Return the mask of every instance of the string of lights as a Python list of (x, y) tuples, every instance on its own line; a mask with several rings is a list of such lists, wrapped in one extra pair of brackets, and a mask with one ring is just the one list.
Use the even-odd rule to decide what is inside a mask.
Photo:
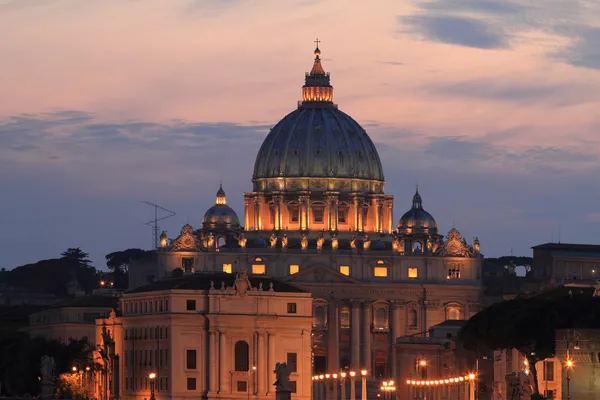
[(467, 382), (476, 378), (476, 374), (468, 374), (468, 375), (450, 378), (439, 379), (435, 380), (406, 380), (406, 384), (410, 386), (436, 386), (453, 385), (462, 383)]

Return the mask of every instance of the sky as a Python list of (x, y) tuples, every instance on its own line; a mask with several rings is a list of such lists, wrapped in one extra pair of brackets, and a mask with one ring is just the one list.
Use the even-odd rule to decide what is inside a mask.
[(335, 102), (365, 128), (377, 146), (385, 170), (386, 193), (395, 195), (394, 219), (408, 210), (417, 183), (426, 209), (435, 217), (443, 234), (454, 226), (470, 241), (477, 235), (485, 256), (531, 255), (530, 247), (544, 242), (598, 243), (600, 236), (600, 46), (600, 2), (593, 0), (386, 0), (358, 1), (326, 0), (0, 0), (0, 233), (0, 267), (9, 268), (57, 256), (68, 247), (80, 247), (89, 254), (97, 267), (104, 267), (104, 254), (133, 247), (151, 248), (152, 229), (143, 223), (152, 219), (155, 211), (141, 201), (153, 202), (177, 213), (159, 224), (174, 238), (184, 223), (200, 226), (204, 212), (212, 205), (220, 180), (237, 215), (243, 216), (242, 192), (251, 190), (251, 175), (256, 154), (269, 129), (297, 106), (305, 73), (312, 65), (315, 38), (319, 38), (324, 69), (331, 73)]

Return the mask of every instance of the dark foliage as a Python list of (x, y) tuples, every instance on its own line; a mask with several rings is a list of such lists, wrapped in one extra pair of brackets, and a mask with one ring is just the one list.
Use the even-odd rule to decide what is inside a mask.
[(153, 251), (150, 251), (134, 248), (121, 251), (113, 252), (105, 256), (107, 268), (114, 272), (114, 284), (116, 289), (126, 289), (128, 286), (128, 276), (129, 266), (132, 261), (139, 260)]
[(4, 394), (15, 396), (30, 394), (34, 395), (39, 392), (40, 363), (43, 356), (47, 355), (54, 358), (56, 365), (56, 375), (70, 371), (73, 365), (82, 366), (87, 364), (92, 350), (86, 338), (79, 340), (71, 340), (66, 344), (57, 341), (40, 338), (31, 339), (26, 333), (9, 330), (0, 330), (0, 377)]
[(535, 363), (553, 356), (555, 352), (555, 333), (556, 329), (587, 328), (600, 328), (600, 298), (582, 294), (578, 295), (568, 294), (564, 296), (561, 291), (549, 293), (533, 297), (516, 299), (494, 304), (471, 318), (461, 331), (459, 337), (465, 348), (480, 353), (496, 350), (515, 348), (527, 358), (534, 378), (534, 392), (538, 393)]

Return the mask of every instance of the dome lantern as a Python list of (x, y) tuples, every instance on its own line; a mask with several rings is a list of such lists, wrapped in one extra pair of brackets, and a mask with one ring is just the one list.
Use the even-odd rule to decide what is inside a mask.
[(216, 200), (215, 204), (220, 205), (227, 205), (226, 196), (226, 195), (222, 187), (222, 181), (220, 184), (220, 187), (216, 195)]
[(333, 106), (333, 88), (330, 84), (330, 75), (323, 70), (320, 57), (321, 52), (318, 46), (320, 41), (318, 39), (314, 42), (318, 45), (314, 51), (315, 57), (311, 72), (305, 75), (305, 84), (302, 89), (302, 97), (303, 99), (302, 106)]

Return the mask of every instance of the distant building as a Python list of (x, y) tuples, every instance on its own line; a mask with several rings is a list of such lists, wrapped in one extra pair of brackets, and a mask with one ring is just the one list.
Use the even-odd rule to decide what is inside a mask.
[(532, 272), (533, 278), (549, 282), (565, 282), (577, 280), (597, 280), (600, 276), (600, 245), (555, 243), (548, 243), (539, 245), (533, 247), (533, 259)]
[(91, 344), (96, 343), (96, 319), (102, 317), (108, 316), (110, 312), (117, 308), (118, 298), (109, 296), (96, 296), (92, 297), (82, 297), (57, 303), (46, 309), (30, 315), (29, 320), (29, 326), (23, 329), (32, 337), (42, 337), (49, 340), (56, 340), (64, 342), (68, 342), (68, 338), (80, 339), (86, 336)]
[(124, 400), (149, 398), (151, 381), (155, 382), (155, 399), (244, 399), (274, 398), (275, 366), (277, 362), (286, 362), (293, 368), (290, 378), (294, 390), (293, 399), (309, 400), (311, 395), (311, 351), (312, 299), (310, 293), (288, 284), (266, 277), (248, 277), (244, 272), (234, 275), (222, 273), (203, 273), (165, 279), (127, 292), (121, 298), (121, 315), (113, 314), (96, 322), (97, 345), (107, 357), (102, 359), (102, 352), (97, 352), (96, 359), (104, 368), (97, 380), (96, 394), (99, 399), (119, 398)]

